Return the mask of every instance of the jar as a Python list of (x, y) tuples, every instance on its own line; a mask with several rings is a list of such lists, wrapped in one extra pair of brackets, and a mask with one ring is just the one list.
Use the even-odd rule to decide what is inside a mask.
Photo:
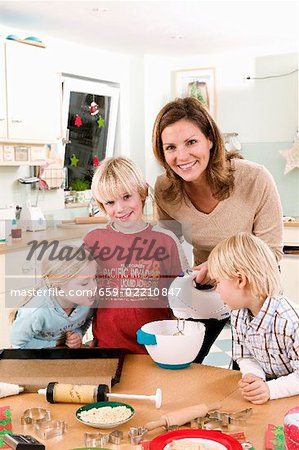
[(284, 432), (285, 446), (286, 450), (299, 450), (299, 406), (295, 406), (295, 407), (289, 410), (286, 414), (284, 418)]

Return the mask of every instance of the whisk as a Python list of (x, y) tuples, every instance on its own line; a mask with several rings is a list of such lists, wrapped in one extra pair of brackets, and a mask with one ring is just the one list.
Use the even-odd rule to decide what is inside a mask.
[(177, 318), (177, 329), (178, 331), (173, 334), (173, 336), (177, 336), (184, 335), (184, 331), (183, 333), (185, 326), (185, 319), (183, 319)]

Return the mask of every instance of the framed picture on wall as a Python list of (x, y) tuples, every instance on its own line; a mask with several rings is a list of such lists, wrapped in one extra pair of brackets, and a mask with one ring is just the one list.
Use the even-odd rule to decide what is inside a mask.
[(201, 101), (206, 106), (213, 117), (215, 118), (216, 112), (215, 85), (215, 68), (200, 68), (198, 69), (190, 69), (182, 70), (175, 72), (175, 93), (176, 97), (185, 97), (189, 96), (194, 97)]

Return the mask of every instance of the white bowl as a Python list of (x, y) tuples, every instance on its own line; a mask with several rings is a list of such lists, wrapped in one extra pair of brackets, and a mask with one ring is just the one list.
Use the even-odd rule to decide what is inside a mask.
[(148, 323), (142, 326), (137, 332), (137, 340), (139, 344), (144, 344), (148, 353), (158, 366), (169, 369), (181, 369), (189, 366), (196, 357), (201, 348), (204, 338), (205, 332), (205, 328), (203, 324), (199, 322), (185, 321), (184, 335), (174, 335), (177, 331), (177, 320), (162, 320)]

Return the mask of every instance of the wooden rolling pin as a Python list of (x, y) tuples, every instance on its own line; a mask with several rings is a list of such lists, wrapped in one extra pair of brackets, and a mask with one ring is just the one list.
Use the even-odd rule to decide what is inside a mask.
[(221, 408), (220, 402), (216, 402), (208, 406), (204, 404), (200, 404), (187, 407), (174, 411), (173, 411), (161, 416), (159, 420), (149, 422), (143, 427), (150, 431), (159, 427), (176, 425), (179, 426), (191, 421), (192, 420), (199, 417), (204, 417), (209, 411), (213, 411)]

